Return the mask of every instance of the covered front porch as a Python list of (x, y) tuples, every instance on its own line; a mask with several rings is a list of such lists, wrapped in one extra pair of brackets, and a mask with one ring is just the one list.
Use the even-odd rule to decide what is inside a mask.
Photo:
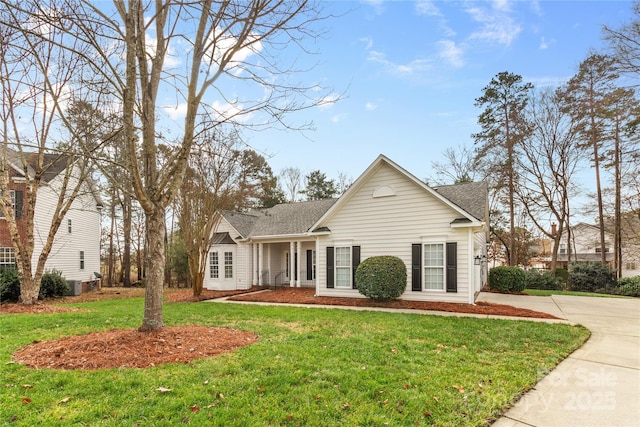
[(315, 288), (317, 283), (316, 262), (319, 242), (315, 240), (258, 241), (251, 242), (252, 257), (252, 275), (251, 282), (253, 286), (282, 286)]

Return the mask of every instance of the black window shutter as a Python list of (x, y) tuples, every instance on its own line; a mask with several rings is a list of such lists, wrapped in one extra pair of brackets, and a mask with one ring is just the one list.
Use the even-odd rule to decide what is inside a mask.
[(334, 247), (326, 247), (326, 269), (327, 279), (326, 277), (327, 288), (334, 288)]
[(309, 280), (313, 280), (313, 263), (312, 250), (307, 250), (306, 253), (306, 279)]
[(457, 242), (447, 242), (446, 245), (446, 292), (457, 292)]
[(15, 190), (15, 219), (21, 219), (22, 217), (23, 205), (23, 191), (19, 190)]
[(412, 276), (412, 291), (422, 291), (422, 264), (421, 260), (422, 256), (422, 244), (412, 244), (412, 270), (411, 268)]
[(357, 289), (355, 278), (357, 268), (360, 263), (360, 251), (361, 247), (359, 246), (353, 246), (352, 249), (352, 287), (353, 289)]

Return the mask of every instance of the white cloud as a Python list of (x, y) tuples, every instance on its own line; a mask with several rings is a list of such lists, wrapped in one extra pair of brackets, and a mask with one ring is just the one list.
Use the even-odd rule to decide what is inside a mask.
[(386, 59), (386, 55), (382, 52), (370, 50), (368, 60), (383, 65), (389, 73), (399, 76), (407, 76), (430, 70), (432, 67), (432, 61), (427, 59), (417, 59), (405, 64), (398, 64)]
[(492, 3), (492, 8), (488, 9), (483, 7), (477, 6), (467, 8), (466, 11), (476, 22), (480, 24), (480, 28), (471, 34), (470, 39), (478, 39), (509, 46), (522, 30), (520, 26), (511, 15), (511, 4), (506, 0), (501, 0)]
[[(220, 64), (224, 59), (228, 60), (227, 55), (238, 45), (239, 41), (234, 35), (227, 32), (220, 33), (221, 29), (216, 29), (209, 37), (206, 43), (207, 50), (204, 56), (205, 62), (211, 62), (215, 64)], [(254, 34), (250, 34), (244, 42), (242, 46), (238, 51), (234, 52), (227, 66), (227, 69), (236, 68), (235, 74), (241, 73), (243, 69), (239, 65), (252, 55), (260, 53), (263, 48), (262, 42), (258, 39), (258, 35)]]
[(216, 119), (220, 121), (229, 120), (238, 122), (245, 121), (249, 120), (251, 114), (244, 111), (243, 107), (240, 103), (236, 102), (230, 103), (222, 103), (216, 99), (211, 105), (212, 108), (217, 115)]
[(442, 16), (442, 14), (432, 0), (418, 0), (416, 3), (416, 10), (419, 14), (423, 15), (434, 16)]
[(180, 119), (185, 117), (187, 109), (187, 103), (182, 103), (174, 106), (163, 106), (162, 109), (172, 120)]
[(449, 40), (441, 40), (436, 43), (439, 49), (439, 57), (446, 61), (454, 67), (459, 68), (463, 66), (464, 64), (462, 57), (465, 51), (454, 43), (456, 42)]
[(372, 49), (373, 45), (373, 39), (369, 37), (363, 37), (358, 40), (364, 43), (365, 43), (365, 50), (369, 50)]
[(344, 113), (342, 114), (337, 114), (331, 117), (331, 121), (334, 123), (338, 123), (344, 120), (348, 117), (346, 113), (345, 115)]
[(318, 101), (318, 107), (322, 110), (328, 109), (332, 107), (340, 98), (340, 95), (335, 93), (334, 93), (327, 95), (322, 98)]
[(542, 35), (540, 44), (539, 49), (544, 50), (548, 48), (553, 44), (555, 44), (556, 40), (554, 39), (547, 41), (544, 36), (543, 37)]
[(365, 110), (369, 111), (373, 111), (373, 110), (377, 109), (377, 105), (375, 103), (371, 102), (367, 102), (365, 105)]

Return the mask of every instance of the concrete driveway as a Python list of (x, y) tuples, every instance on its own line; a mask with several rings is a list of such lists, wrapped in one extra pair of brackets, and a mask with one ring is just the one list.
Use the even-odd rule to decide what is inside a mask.
[(593, 333), (587, 342), (557, 366), (555, 370), (543, 377), (533, 389), (525, 395), (495, 423), (493, 427), (534, 427), (590, 426), (607, 427), (640, 426), (640, 299), (629, 299), (563, 296), (540, 297), (505, 295), (482, 292), (478, 300), (504, 304), (547, 312), (587, 327)]

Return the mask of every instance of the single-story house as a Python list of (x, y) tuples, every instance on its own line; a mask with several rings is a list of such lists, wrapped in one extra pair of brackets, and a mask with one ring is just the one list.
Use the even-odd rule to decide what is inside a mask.
[(314, 287), (318, 296), (361, 297), (354, 281), (355, 271), (361, 261), (372, 256), (390, 255), (399, 257), (406, 264), (408, 281), (402, 299), (411, 300), (473, 303), (477, 294), (486, 282), (487, 272), (486, 254), (488, 237), (488, 195), (486, 182), (430, 187), (385, 156), (381, 154), (340, 198), (275, 205), (271, 208), (247, 212), (222, 211), (209, 254), (204, 287), (213, 290), (247, 289), (253, 286), (271, 286)]

